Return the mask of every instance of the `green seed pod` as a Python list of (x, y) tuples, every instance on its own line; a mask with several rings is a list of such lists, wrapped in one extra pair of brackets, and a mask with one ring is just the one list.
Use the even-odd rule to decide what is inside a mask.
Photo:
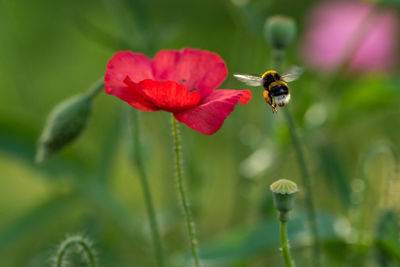
[(91, 112), (91, 99), (85, 95), (77, 95), (62, 102), (55, 107), (49, 115), (46, 123), (38, 142), (37, 152), (35, 158), (36, 162), (39, 163), (43, 162), (49, 158), (53, 154), (77, 138), (84, 129), (86, 125)]
[(297, 184), (289, 180), (281, 179), (271, 184), (270, 188), (273, 193), (274, 204), (276, 209), (280, 212), (280, 220), (285, 221), (287, 220), (287, 215), (289, 211), (293, 209), (295, 201), (295, 196), (298, 191)]
[(264, 34), (267, 41), (271, 44), (274, 49), (279, 50), (283, 50), (289, 46), (292, 43), (296, 36), (297, 29), (296, 24), (293, 19), (285, 16), (277, 15), (278, 16), (273, 16), (267, 19), (264, 26)]

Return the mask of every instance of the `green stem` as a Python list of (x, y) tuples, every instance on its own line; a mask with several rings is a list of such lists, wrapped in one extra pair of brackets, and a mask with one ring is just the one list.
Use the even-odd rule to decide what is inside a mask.
[(314, 251), (313, 256), (314, 262), (314, 266), (320, 266), (319, 259), (320, 255), (319, 242), (319, 237), (317, 225), (315, 207), (313, 201), (313, 193), (312, 189), (310, 176), (309, 171), (306, 164), (304, 154), (292, 116), (288, 108), (284, 108), (284, 114), (286, 119), (292, 136), (293, 143), (300, 168), (302, 180), (305, 190), (305, 202), (307, 210), (307, 214), (309, 225), (310, 231), (313, 237), (313, 247)]
[(175, 157), (176, 169), (176, 177), (177, 185), (183, 208), (186, 220), (186, 223), (190, 241), (192, 255), (194, 263), (196, 267), (200, 267), (200, 260), (199, 262), (197, 243), (194, 226), (188, 200), (186, 196), (184, 187), (183, 182), (183, 174), (181, 154), (181, 150), (180, 139), (178, 131), (178, 126), (176, 120), (172, 114), (172, 128), (173, 132)]
[[(300, 168), (302, 180), (305, 190), (305, 201), (308, 221), (310, 232), (313, 238), (313, 262), (315, 267), (320, 266), (320, 258), (319, 237), (317, 224), (316, 217), (315, 207), (313, 201), (313, 195), (311, 183), (310, 174), (306, 163), (304, 154), (298, 133), (290, 110), (286, 106), (283, 111), (286, 120), (292, 137), (293, 145), (295, 149), (297, 160)], [(278, 72), (282, 71), (282, 68), (284, 56), (284, 51), (275, 51), (273, 55), (274, 60), (276, 69)]]
[(103, 77), (101, 78), (95, 82), (93, 84), (89, 89), (87, 93), (87, 95), (91, 100), (95, 97), (96, 97), (98, 93), (99, 93), (103, 90), (104, 86), (104, 79)]
[(286, 266), (287, 267), (293, 267), (295, 266), (291, 256), (288, 240), (287, 235), (287, 221), (281, 220), (280, 221), (280, 235), (281, 239), (282, 251), (283, 256)]
[(62, 244), (61, 244), (56, 257), (56, 267), (63, 267), (64, 257), (69, 248), (74, 245), (78, 245), (82, 247), (83, 250), (87, 256), (89, 263), (91, 267), (96, 267), (96, 262), (94, 254), (90, 245), (88, 241), (80, 236), (75, 236), (67, 238)]
[(141, 184), (144, 196), (145, 205), (147, 210), (148, 216), (150, 222), (150, 226), (157, 260), (157, 266), (161, 267), (165, 267), (164, 257), (158, 226), (153, 203), (149, 184), (143, 160), (142, 152), (141, 148), (139, 122), (139, 117), (136, 110), (134, 111), (132, 116), (133, 118), (133, 133), (132, 133), (134, 141), (133, 148), (133, 157), (138, 171)]

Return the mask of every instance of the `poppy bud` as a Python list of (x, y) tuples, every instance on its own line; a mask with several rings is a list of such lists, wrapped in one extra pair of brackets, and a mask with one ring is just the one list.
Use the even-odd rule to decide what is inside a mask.
[(279, 219), (282, 221), (286, 221), (288, 212), (294, 207), (295, 196), (298, 191), (297, 184), (289, 180), (281, 179), (271, 184), (270, 188), (273, 193), (274, 204), (276, 209), (280, 212)]
[(296, 28), (296, 24), (293, 19), (285, 16), (277, 15), (267, 19), (264, 26), (264, 34), (267, 41), (272, 45), (274, 49), (279, 50), (283, 50), (295, 39), (297, 30)]
[(62, 102), (53, 109), (49, 115), (46, 123), (38, 142), (37, 152), (35, 158), (36, 162), (39, 163), (43, 162), (53, 154), (78, 137), (85, 127), (91, 112), (91, 99), (85, 95), (77, 95)]

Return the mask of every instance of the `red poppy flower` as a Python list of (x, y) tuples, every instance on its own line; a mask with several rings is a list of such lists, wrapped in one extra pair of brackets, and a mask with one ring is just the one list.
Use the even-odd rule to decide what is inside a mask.
[(163, 50), (157, 53), (153, 60), (144, 55), (127, 51), (117, 52), (110, 60), (107, 65), (107, 69), (104, 80), (106, 93), (114, 95), (137, 109), (144, 111), (156, 111), (161, 110), (172, 112), (177, 120), (197, 131), (209, 136), (219, 130), (227, 116), (232, 112), (237, 103), (247, 104), (252, 95), (249, 90), (215, 90), (225, 79), (228, 73), (225, 63), (217, 53), (195, 49), (185, 48), (179, 51), (175, 50)]

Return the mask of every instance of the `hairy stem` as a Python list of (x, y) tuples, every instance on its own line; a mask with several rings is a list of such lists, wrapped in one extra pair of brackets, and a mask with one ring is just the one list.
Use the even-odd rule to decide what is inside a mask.
[(138, 112), (134, 111), (132, 116), (133, 118), (132, 123), (133, 131), (132, 135), (134, 140), (133, 149), (133, 157), (138, 171), (141, 184), (144, 196), (144, 199), (150, 225), (157, 262), (158, 267), (165, 267), (164, 257), (158, 226), (153, 203), (149, 184), (143, 161), (143, 158), (140, 139), (139, 119)]
[[(304, 184), (305, 194), (305, 202), (306, 206), (309, 229), (313, 239), (313, 262), (315, 267), (320, 266), (320, 259), (319, 236), (318, 229), (317, 225), (315, 207), (313, 201), (313, 195), (310, 174), (308, 167), (306, 163), (304, 154), (299, 136), (290, 110), (286, 106), (283, 111), (286, 120), (292, 137), (293, 145), (295, 149), (297, 160), (301, 171), (302, 183)], [(277, 71), (281, 73), (283, 63), (284, 55), (284, 51), (275, 51), (273, 55), (274, 59), (274, 64)]]
[(291, 256), (288, 240), (287, 235), (287, 221), (283, 220), (280, 220), (280, 235), (281, 239), (282, 251), (283, 256), (286, 266), (287, 267), (293, 267), (295, 266)]
[(197, 243), (194, 226), (188, 200), (185, 191), (183, 181), (183, 173), (181, 153), (180, 137), (178, 131), (178, 127), (176, 119), (172, 116), (172, 126), (174, 142), (175, 161), (176, 167), (176, 178), (178, 190), (183, 208), (185, 216), (187, 228), (189, 236), (191, 248), (191, 251), (194, 263), (196, 267), (200, 267), (200, 260), (199, 262)]
[(92, 267), (96, 267), (96, 264), (95, 255), (91, 247), (90, 242), (81, 236), (77, 235), (77, 236), (68, 237), (66, 240), (62, 242), (59, 248), (56, 256), (55, 265), (57, 267), (62, 267), (63, 265), (64, 259), (66, 254), (71, 246), (75, 245), (79, 245), (82, 249), (87, 257), (90, 266)]

